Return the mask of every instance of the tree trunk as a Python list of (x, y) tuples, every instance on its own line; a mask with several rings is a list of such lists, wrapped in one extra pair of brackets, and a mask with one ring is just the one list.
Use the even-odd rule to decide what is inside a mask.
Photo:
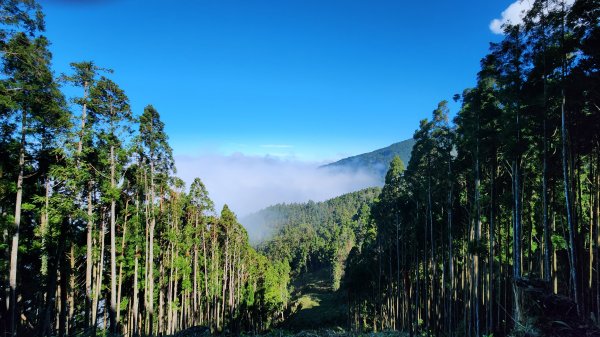
[(147, 293), (148, 297), (147, 302), (147, 313), (149, 321), (149, 334), (153, 336), (153, 325), (154, 307), (153, 303), (154, 285), (154, 276), (153, 272), (154, 266), (154, 233), (156, 221), (154, 213), (154, 165), (151, 158), (150, 167), (151, 165), (150, 178), (150, 218), (149, 239), (148, 276), (148, 289)]
[(74, 244), (70, 243), (70, 251), (69, 258), (70, 256), (69, 277), (69, 287), (68, 298), (69, 310), (67, 320), (67, 335), (74, 335), (75, 321), (75, 304), (76, 278), (75, 274), (76, 266), (75, 255), (75, 251)]
[(578, 317), (581, 314), (579, 300), (577, 272), (575, 244), (575, 227), (572, 215), (571, 196), (570, 192), (571, 192), (567, 160), (567, 133), (565, 111), (566, 100), (563, 88), (562, 92), (561, 115), (561, 127), (562, 149), (562, 157), (563, 175), (565, 199), (565, 204), (567, 216), (567, 221), (569, 236), (569, 260), (570, 262), (569, 271), (572, 287), (573, 298), (576, 304)]
[[(66, 335), (67, 323), (67, 311), (68, 301), (67, 297), (68, 291), (68, 280), (70, 272), (68, 268), (65, 248), (66, 244), (66, 240), (60, 240), (59, 247), (59, 255), (58, 255), (60, 270), (60, 305), (58, 325), (58, 336), (63, 337)], [(62, 221), (61, 229), (61, 233), (67, 233), (69, 225), (69, 221), (66, 216)]]
[(543, 74), (543, 147), (542, 182), (542, 219), (544, 242), (544, 280), (549, 284), (551, 280), (550, 254), (551, 248), (550, 233), (548, 215), (548, 141), (547, 126), (548, 122), (547, 99), (547, 89), (546, 48), (547, 44), (546, 39), (546, 19), (545, 12), (547, 9), (547, 0), (544, 3), (544, 8), (541, 13), (541, 19), (542, 31)]
[(205, 298), (206, 304), (206, 310), (205, 314), (207, 319), (207, 322), (210, 321), (210, 301), (208, 285), (208, 273), (207, 268), (208, 270), (207, 259), (207, 252), (206, 245), (205, 228), (203, 224), (202, 227), (202, 239), (203, 255), (204, 265), (203, 263), (204, 275)]
[(125, 204), (125, 212), (124, 216), (123, 229), (121, 251), (121, 257), (122, 261), (120, 263), (118, 276), (117, 297), (117, 307), (118, 309), (116, 313), (116, 319), (118, 325), (120, 321), (121, 305), (121, 300), (123, 272), (123, 263), (125, 256), (125, 246), (127, 229), (128, 213), (128, 205), (129, 199), (126, 199)]
[(522, 263), (521, 233), (522, 229), (521, 220), (521, 201), (520, 170), (520, 162), (521, 158), (519, 146), (520, 142), (520, 116), (519, 111), (520, 107), (517, 107), (516, 116), (516, 141), (517, 147), (513, 164), (512, 172), (513, 174), (512, 181), (514, 207), (513, 232), (513, 282), (514, 304), (514, 318), (517, 324), (520, 324), (522, 320), (522, 314), (521, 291), (516, 282), (521, 279), (522, 268), (521, 261)]
[(192, 305), (194, 314), (193, 321), (194, 324), (198, 324), (196, 317), (199, 310), (198, 303), (198, 296), (199, 298), (198, 289), (199, 285), (197, 281), (198, 273), (198, 250), (197, 243), (196, 239), (198, 234), (198, 216), (199, 215), (195, 214), (195, 229), (194, 234), (193, 255), (193, 286)]
[[(110, 293), (111, 293), (110, 300), (110, 313), (109, 317), (110, 321), (110, 331), (117, 334), (117, 318), (116, 320), (117, 305), (116, 296), (117, 298), (116, 287), (116, 215), (116, 201), (114, 197), (111, 197), (110, 230), (110, 242), (111, 270)], [(111, 195), (114, 191), (115, 187), (115, 169), (114, 146), (110, 146), (110, 166), (111, 173), (110, 173)]]
[(86, 330), (89, 329), (90, 323), (90, 313), (92, 305), (92, 269), (94, 261), (93, 260), (92, 245), (93, 247), (93, 222), (92, 199), (92, 189), (93, 185), (90, 180), (88, 183), (87, 212), (87, 227), (86, 250), (86, 268), (85, 281), (86, 293), (85, 322), (84, 327), (85, 325)]
[(96, 275), (96, 284), (94, 294), (93, 304), (92, 309), (92, 336), (96, 336), (97, 317), (99, 298), (101, 291), (103, 275), (104, 262), (105, 240), (106, 228), (105, 224), (105, 220), (103, 217), (102, 222), (100, 237), (100, 243), (101, 249), (100, 256), (100, 260), (98, 264)]
[(495, 249), (495, 221), (496, 213), (495, 215), (496, 205), (495, 187), (496, 171), (496, 153), (493, 151), (493, 165), (491, 169), (490, 194), (490, 198), (489, 241), (489, 280), (488, 284), (489, 302), (487, 306), (488, 308), (488, 330), (486, 333), (491, 334), (494, 330), (494, 302), (495, 298), (494, 285), (494, 271)]
[(479, 114), (477, 117), (477, 133), (475, 161), (475, 179), (474, 186), (475, 208), (475, 229), (474, 229), (476, 249), (473, 258), (474, 272), (473, 270), (474, 286), (473, 302), (475, 314), (475, 335), (480, 336), (480, 297), (479, 283), (480, 279), (479, 264), (479, 248), (481, 233), (481, 218), (480, 195), (480, 176), (479, 153)]
[(594, 220), (596, 228), (595, 236), (596, 262), (596, 267), (595, 265), (596, 273), (596, 322), (600, 321), (600, 148), (597, 143), (597, 166), (595, 184), (595, 191)]
[(139, 293), (138, 280), (138, 246), (136, 245), (135, 249), (134, 270), (134, 274), (133, 301), (132, 327), (131, 332), (132, 330), (132, 336), (137, 337), (138, 335), (138, 320), (139, 296), (138, 291)]
[(16, 337), (18, 325), (17, 320), (17, 301), (16, 303), (17, 283), (18, 252), (22, 204), (25, 155), (27, 118), (27, 114), (24, 110), (22, 113), (21, 128), (21, 136), (19, 152), (19, 172), (17, 180), (16, 193), (16, 198), (12, 239), (10, 261), (9, 283), (10, 291), (9, 307), (10, 321), (10, 328), (11, 336)]
[[(42, 213), (40, 224), (41, 246), (42, 255), (41, 260), (41, 273), (42, 277), (48, 279), (47, 283), (50, 284), (55, 280), (48, 278), (49, 268), (49, 251), (47, 245), (47, 237), (49, 229), (49, 208), (50, 186), (49, 178), (46, 176), (45, 185), (45, 207)], [(42, 301), (48, 301), (49, 292), (47, 287), (42, 296)], [(45, 317), (44, 313), (41, 313), (40, 315), (42, 321), (44, 321)], [(41, 330), (41, 335), (45, 334), (45, 330)]]

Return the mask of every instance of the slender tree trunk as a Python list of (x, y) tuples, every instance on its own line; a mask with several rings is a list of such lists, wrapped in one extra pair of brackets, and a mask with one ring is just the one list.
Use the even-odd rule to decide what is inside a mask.
[[(116, 275), (116, 201), (114, 197), (111, 197), (110, 226), (110, 243), (111, 269), (110, 292), (111, 293), (110, 300), (110, 310), (109, 314), (110, 324), (110, 331), (117, 333), (117, 324), (116, 314), (117, 310)], [(110, 146), (110, 173), (111, 195), (114, 191), (115, 187), (115, 169), (114, 146)]]
[(480, 298), (479, 283), (480, 279), (479, 264), (479, 248), (481, 233), (481, 218), (480, 195), (480, 176), (479, 153), (479, 114), (477, 117), (477, 133), (475, 161), (475, 181), (474, 186), (475, 208), (475, 227), (474, 231), (475, 239), (475, 243), (477, 247), (473, 257), (473, 263), (474, 269), (473, 273), (474, 283), (474, 296), (473, 294), (475, 317), (475, 336), (480, 337)]
[[(90, 322), (90, 310), (92, 302), (92, 283), (91, 278), (93, 261), (92, 254), (92, 230), (93, 226), (92, 211), (92, 182), (89, 180), (88, 185), (87, 205), (88, 209), (87, 224), (86, 259), (85, 290), (86, 289), (84, 326), (86, 330), (89, 328)], [(84, 93), (81, 120), (79, 139), (77, 147), (77, 167), (80, 168), (80, 159), (83, 149), (83, 142), (87, 119), (87, 101), (89, 84), (86, 80), (84, 83)]]
[(589, 270), (588, 279), (588, 295), (589, 311), (593, 316), (594, 298), (594, 286), (593, 282), (594, 276), (594, 235), (594, 197), (595, 195), (593, 186), (594, 176), (593, 155), (594, 154), (590, 154), (589, 159), (590, 160), (589, 167), (589, 177), (588, 179), (590, 183), (589, 194), (589, 240), (589, 259), (588, 272)]
[(173, 276), (174, 272), (174, 251), (173, 244), (170, 244), (170, 265), (168, 286), (167, 295), (167, 333), (170, 334), (172, 333), (172, 326), (173, 322), (172, 320), (173, 316), (172, 311), (173, 313), (173, 302), (175, 299), (174, 290), (174, 286), (175, 280)]
[(158, 281), (159, 287), (158, 296), (159, 294), (158, 303), (158, 308), (157, 327), (156, 334), (160, 334), (164, 332), (165, 328), (164, 327), (165, 296), (166, 289), (165, 284), (166, 284), (165, 279), (164, 263), (166, 260), (165, 258), (161, 258), (159, 264), (159, 268)]
[[(395, 242), (396, 250), (396, 272), (397, 276), (396, 283), (397, 290), (396, 303), (398, 309), (400, 305), (399, 301), (400, 301), (400, 272), (400, 246), (399, 248), (400, 243), (399, 226), (400, 226), (398, 217), (398, 213), (396, 213), (396, 238)], [(400, 324), (400, 319), (399, 315), (400, 315), (399, 309), (397, 312), (396, 310), (397, 315), (396, 320), (397, 322), (394, 328), (397, 330), (401, 329)]]
[[(66, 335), (67, 325), (67, 311), (68, 301), (67, 297), (68, 293), (68, 280), (70, 272), (67, 263), (66, 251), (65, 250), (67, 244), (66, 240), (60, 240), (59, 247), (59, 254), (58, 256), (60, 269), (60, 305), (58, 325), (58, 336), (63, 337)], [(61, 233), (68, 233), (69, 222), (69, 218), (65, 217), (62, 221), (61, 229)]]
[(198, 249), (197, 245), (198, 225), (198, 216), (199, 215), (195, 214), (195, 224), (194, 239), (195, 241), (193, 247), (193, 299), (192, 297), (193, 303), (194, 314), (193, 323), (198, 324), (196, 317), (198, 316), (197, 313), (199, 312), (198, 299), (199, 296), (198, 291), (199, 286), (197, 276), (198, 278)]
[(143, 330), (147, 335), (149, 332), (149, 310), (148, 312), (149, 305), (148, 301), (150, 297), (148, 292), (149, 286), (148, 278), (149, 274), (149, 243), (150, 213), (150, 206), (151, 202), (148, 193), (149, 190), (147, 178), (147, 174), (146, 170), (143, 171), (144, 181), (145, 201), (144, 205), (145, 217), (145, 245), (144, 250), (145, 254), (144, 267), (144, 311)]
[(600, 144), (596, 144), (597, 148), (596, 163), (595, 190), (595, 195), (594, 202), (595, 200), (594, 211), (594, 220), (596, 228), (595, 237), (596, 261), (595, 265), (596, 275), (596, 322), (600, 321), (600, 148)]
[(545, 117), (543, 123), (544, 135), (544, 139), (543, 160), (542, 189), (542, 221), (543, 225), (544, 247), (544, 279), (548, 284), (551, 279), (550, 256), (551, 247), (550, 234), (549, 224), (548, 217), (548, 204), (547, 197), (548, 193), (547, 152), (546, 119)]
[[(450, 181), (450, 186), (448, 196), (448, 224), (448, 255), (450, 287), (449, 288), (450, 300), (448, 310), (448, 323), (449, 321), (448, 332), (449, 336), (452, 337), (453, 333), (453, 326), (454, 322), (453, 317), (453, 303), (455, 299), (454, 280), (453, 246), (452, 227), (452, 195), (453, 191), (452, 184)], [(450, 170), (450, 164), (449, 166), (449, 172)]]
[(121, 261), (119, 265), (118, 281), (117, 292), (117, 305), (116, 320), (119, 325), (120, 319), (121, 309), (121, 301), (123, 274), (123, 266), (125, 255), (125, 246), (127, 229), (128, 213), (128, 209), (129, 199), (126, 199), (125, 204), (125, 210), (123, 226), (123, 230), (121, 246)]
[(69, 277), (69, 291), (68, 295), (69, 310), (67, 320), (67, 335), (73, 335), (75, 326), (75, 303), (76, 279), (75, 272), (76, 268), (75, 253), (75, 249), (73, 244), (71, 242), (70, 247), (70, 251), (69, 258), (70, 256)]
[(86, 250), (86, 269), (85, 280), (86, 294), (85, 321), (85, 325), (86, 330), (89, 329), (90, 323), (90, 313), (92, 305), (92, 269), (94, 261), (93, 256), (92, 250), (93, 242), (93, 222), (92, 199), (92, 189), (93, 185), (90, 180), (88, 183), (87, 210), (87, 227)]
[(207, 268), (208, 270), (207, 259), (206, 239), (205, 236), (205, 228), (203, 224), (202, 227), (202, 238), (203, 256), (204, 282), (204, 286), (206, 306), (206, 310), (205, 314), (207, 319), (207, 322), (210, 321), (210, 301), (208, 283), (208, 275)]
[(16, 337), (18, 327), (17, 314), (17, 304), (16, 300), (17, 286), (18, 251), (21, 217), (21, 213), (23, 193), (23, 186), (25, 159), (25, 155), (27, 119), (27, 114), (24, 110), (22, 113), (21, 126), (21, 136), (19, 152), (19, 172), (17, 180), (15, 209), (12, 238), (10, 261), (9, 283), (10, 291), (9, 307), (10, 321), (10, 328), (11, 336)]
[(133, 293), (133, 302), (132, 327), (131, 332), (132, 330), (132, 336), (137, 337), (138, 335), (138, 321), (139, 313), (138, 315), (139, 301), (139, 297), (138, 274), (138, 248), (137, 243), (135, 248), (134, 269)]
[[(45, 207), (42, 214), (40, 223), (41, 245), (42, 254), (41, 261), (41, 274), (43, 278), (47, 279), (48, 285), (53, 281), (48, 278), (49, 267), (48, 263), (49, 257), (49, 253), (47, 245), (47, 237), (49, 229), (49, 209), (50, 187), (50, 182), (48, 177), (46, 177), (45, 182)], [(47, 301), (49, 295), (47, 287), (42, 296), (43, 301)], [(43, 313), (40, 315), (44, 315)]]
[(494, 271), (495, 249), (495, 221), (496, 213), (495, 215), (496, 203), (495, 189), (496, 169), (496, 154), (494, 150), (493, 155), (493, 165), (491, 169), (490, 194), (490, 199), (489, 240), (489, 277), (488, 290), (489, 294), (488, 313), (488, 334), (493, 333), (494, 329), (494, 302), (495, 298), (494, 285)]
[(105, 219), (103, 215), (102, 221), (100, 237), (100, 245), (101, 249), (100, 256), (100, 260), (98, 264), (96, 276), (96, 284), (94, 294), (93, 304), (92, 311), (92, 336), (96, 336), (97, 317), (99, 298), (101, 292), (102, 286), (103, 272), (104, 264), (105, 242), (106, 228)]
[[(558, 272), (557, 274), (558, 267), (558, 263), (556, 247), (552, 247), (553, 256), (552, 261), (553, 270), (552, 274), (553, 292), (554, 294), (558, 294)], [(553, 231), (556, 232), (556, 217), (554, 213), (554, 211), (551, 216), (552, 226)]]
[(226, 293), (228, 272), (229, 254), (229, 234), (228, 230), (226, 230), (225, 249), (225, 257), (223, 273), (223, 278), (221, 300), (221, 312), (222, 312), (221, 316), (223, 317), (223, 321), (224, 323), (225, 303)]
[[(547, 86), (546, 63), (546, 41), (545, 30), (543, 33), (543, 66), (544, 70), (543, 79), (543, 132), (542, 136), (543, 140), (542, 189), (542, 218), (544, 242), (544, 279), (548, 284), (551, 279), (550, 254), (551, 248), (550, 233), (548, 217), (548, 144), (547, 125), (548, 121), (547, 102)], [(542, 10), (542, 29), (545, 29), (545, 14)], [(547, 7), (546, 3), (543, 4)]]
[[(46, 301), (42, 320), (40, 324), (40, 328), (39, 335), (43, 337), (51, 335), (52, 317), (52, 313), (56, 303), (57, 285), (58, 273), (57, 258), (49, 261), (49, 263), (55, 263), (49, 270), (48, 280), (49, 280), (48, 284), (46, 288), (47, 297)], [(59, 256), (58, 248), (55, 256)]]
[[(177, 324), (178, 320), (178, 308), (174, 306), (171, 311), (173, 316), (172, 315), (171, 322), (171, 329), (172, 329), (171, 333), (174, 333), (178, 328)], [(174, 301), (176, 301), (178, 297), (178, 271), (176, 267), (175, 270), (175, 277), (173, 281), (174, 285), (172, 286), (174, 287), (173, 292), (173, 297)]]
[(521, 246), (522, 242), (521, 236), (522, 226), (521, 221), (522, 217), (521, 212), (521, 202), (520, 169), (520, 164), (521, 156), (519, 147), (520, 141), (520, 115), (519, 111), (520, 107), (517, 107), (516, 116), (516, 141), (517, 147), (515, 157), (513, 163), (513, 187), (514, 212), (513, 243), (513, 255), (514, 259), (513, 264), (513, 282), (514, 304), (514, 318), (517, 324), (520, 324), (522, 320), (522, 314), (521, 291), (516, 283), (521, 279), (522, 267), (522, 250)]
[(514, 303), (514, 319), (519, 325), (522, 320), (521, 313), (521, 292), (516, 282), (521, 279), (521, 232), (519, 190), (520, 190), (518, 174), (519, 175), (518, 165), (515, 160), (513, 167), (513, 191), (514, 197), (513, 242), (513, 281)]
[(562, 157), (563, 175), (565, 199), (565, 204), (567, 216), (567, 221), (569, 236), (569, 258), (570, 262), (569, 271), (572, 287), (573, 298), (576, 304), (578, 317), (581, 313), (580, 309), (577, 273), (575, 242), (575, 227), (572, 215), (570, 179), (569, 176), (567, 161), (567, 133), (565, 111), (565, 107), (566, 101), (564, 92), (564, 88), (562, 92), (561, 115), (561, 127), (562, 149)]
[(154, 291), (154, 276), (153, 272), (154, 266), (154, 234), (156, 221), (154, 213), (154, 167), (153, 158), (151, 158), (150, 164), (151, 168), (150, 173), (150, 216), (149, 241), (149, 254), (148, 261), (149, 259), (148, 276), (148, 292), (147, 290), (148, 297), (147, 302), (148, 306), (147, 308), (147, 312), (149, 319), (149, 334), (153, 336), (153, 331), (154, 301), (153, 297)]

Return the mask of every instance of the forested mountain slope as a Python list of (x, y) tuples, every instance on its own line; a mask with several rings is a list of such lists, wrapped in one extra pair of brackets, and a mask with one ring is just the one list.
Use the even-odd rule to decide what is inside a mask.
[(350, 193), (321, 202), (292, 203), (288, 204), (283, 203), (271, 206), (242, 218), (241, 221), (247, 229), (249, 233), (251, 243), (258, 245), (265, 242), (273, 236), (279, 234), (288, 227), (295, 227), (308, 224), (315, 228), (325, 227), (335, 223), (340, 223), (344, 221), (350, 221), (364, 205), (369, 206), (377, 196), (381, 188), (373, 187)]
[(371, 152), (349, 157), (323, 166), (321, 167), (335, 168), (344, 170), (355, 171), (361, 170), (370, 173), (374, 174), (378, 177), (381, 184), (383, 184), (385, 175), (390, 163), (395, 156), (399, 156), (404, 163), (408, 163), (410, 159), (412, 149), (415, 142), (412, 138), (391, 145), (387, 147), (375, 150)]
[(217, 333), (265, 332), (290, 317), (290, 280), (317, 277), (310, 292), (327, 288), (330, 304), (344, 298), (343, 326), (354, 332), (395, 330), (414, 336), (600, 336), (600, 2), (590, 0), (560, 1), (533, 0), (522, 24), (504, 26), (504, 35), (483, 59), (474, 86), (459, 94), (460, 110), (451, 122), (447, 101), (439, 102), (430, 119), (422, 120), (414, 135), (410, 160), (391, 159), (382, 188), (369, 188), (323, 202), (273, 206), (255, 217), (274, 234), (255, 249), (250, 244), (247, 232), (227, 206), (216, 212), (202, 181), (196, 178), (188, 189), (175, 174), (175, 165), (162, 117), (152, 105), (132, 112), (127, 94), (110, 78), (112, 73), (90, 61), (74, 63), (68, 75), (54, 75), (40, 7), (33, 1), (0, 1), (0, 160), (0, 286), (0, 336), (162, 336), (202, 324)]
[(259, 250), (273, 261), (284, 261), (290, 265), (295, 275), (308, 270), (315, 270), (321, 268), (329, 268), (331, 273), (331, 282), (338, 288), (345, 258), (351, 248), (365, 236), (368, 229), (369, 210), (375, 199), (379, 194), (380, 188), (368, 188), (363, 190), (347, 194), (322, 202), (316, 202), (274, 205), (252, 215), (254, 221), (271, 231), (270, 237), (259, 244)]
[(290, 266), (291, 294), (287, 317), (281, 326), (295, 330), (307, 329), (343, 327), (347, 321), (348, 303), (343, 291), (339, 291), (348, 255), (353, 248), (361, 245), (366, 236), (374, 236), (374, 227), (370, 225), (370, 210), (380, 192), (380, 188), (370, 188), (340, 196), (324, 202), (272, 206), (260, 212), (267, 216), (278, 214), (270, 224), (275, 232), (257, 248), (272, 261), (283, 261)]
[(281, 327), (295, 330), (345, 326), (347, 321), (347, 299), (343, 291), (338, 291), (345, 268), (347, 256), (354, 247), (360, 246), (367, 236), (374, 236), (375, 230), (370, 221), (370, 209), (382, 189), (374, 187), (347, 194), (322, 202), (314, 202), (273, 205), (243, 219), (244, 224), (251, 224), (250, 233), (255, 232), (264, 234), (254, 238), (258, 244), (258, 250), (272, 261), (283, 262), (291, 267), (290, 279), (291, 283), (289, 303), (286, 320), (282, 322)]

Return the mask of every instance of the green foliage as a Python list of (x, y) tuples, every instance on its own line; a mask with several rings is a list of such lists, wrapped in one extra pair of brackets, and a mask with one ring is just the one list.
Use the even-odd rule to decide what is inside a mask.
[[(5, 234), (0, 246), (6, 257), (11, 254), (10, 238), (19, 229), (16, 265), (5, 259), (0, 262), (1, 282), (8, 285), (9, 268), (14, 267), (17, 272), (17, 290), (16, 317), (26, 317), (16, 321), (16, 335), (64, 335), (68, 325), (69, 334), (82, 332), (98, 335), (108, 335), (108, 329), (121, 331), (136, 329), (136, 334), (167, 334), (191, 325), (208, 324), (215, 330), (264, 330), (280, 316), (288, 301), (289, 265), (284, 262), (272, 263), (249, 246), (247, 233), (227, 206), (217, 218), (206, 188), (200, 179), (195, 179), (188, 194), (181, 179), (174, 177), (175, 169), (172, 151), (158, 111), (149, 104), (138, 117), (131, 111), (126, 92), (105, 75), (113, 72), (99, 67), (90, 61), (71, 63), (72, 73), (56, 79), (50, 68), (49, 41), (38, 33), (43, 29), (43, 17), (38, 4), (31, 0), (0, 1), (0, 46), (2, 50), (2, 78), (0, 82), (0, 203), (0, 228)], [(20, 227), (15, 226), (17, 179), (23, 177)], [(58, 85), (59, 79), (82, 93), (69, 99), (75, 105), (69, 106)], [(177, 325), (167, 326), (167, 320), (182, 316), (185, 311), (187, 320), (176, 319)], [(110, 312), (108, 298), (118, 297), (114, 312)], [(111, 271), (111, 252), (115, 252), (116, 276)], [(101, 315), (111, 316), (111, 324), (99, 324)], [(0, 333), (9, 335), (8, 324), (0, 324)], [(138, 324), (133, 326), (134, 305)], [(20, 165), (20, 153), (24, 155), (24, 164)], [(120, 314), (119, 325), (112, 322)], [(0, 316), (9, 317), (6, 310)]]
[(330, 270), (331, 282), (335, 288), (339, 287), (346, 259), (351, 249), (356, 245), (361, 245), (368, 235), (369, 228), (368, 219), (369, 208), (380, 191), (377, 187), (347, 194), (319, 203), (310, 202), (303, 204), (281, 204), (270, 207), (246, 218), (243, 222), (254, 222), (261, 218), (264, 222), (260, 224), (262, 228), (271, 228), (275, 233), (272, 238), (260, 245), (260, 249), (273, 261), (287, 261), (296, 275), (304, 271), (326, 268)]
[[(1, 50), (0, 107), (0, 230), (4, 234), (0, 249), (7, 258), (0, 260), (0, 281), (16, 300), (3, 296), (0, 333), (10, 335), (9, 309), (15, 308), (15, 334), (45, 336), (75, 334), (109, 335), (108, 328), (136, 335), (165, 335), (193, 325), (208, 325), (215, 331), (261, 331), (275, 326), (292, 311), (290, 302), (293, 296), (312, 313), (304, 312), (304, 318), (323, 325), (332, 316), (348, 318), (355, 330), (405, 329), (416, 335), (537, 335), (545, 332), (547, 322), (563, 335), (587, 335), (588, 326), (598, 322), (600, 290), (598, 275), (600, 163), (599, 64), (599, 2), (578, 0), (569, 8), (563, 2), (534, 0), (521, 25), (505, 27), (505, 35), (482, 60), (475, 86), (454, 97), (462, 106), (451, 123), (448, 103), (443, 100), (419, 126), (412, 139), (328, 165), (329, 169), (367, 170), (381, 177), (383, 188), (370, 188), (322, 202), (272, 206), (242, 221), (271, 237), (252, 236), (253, 243), (261, 243), (259, 251), (251, 247), (247, 231), (226, 205), (218, 216), (201, 179), (195, 179), (188, 193), (176, 174), (174, 158), (159, 112), (149, 104), (139, 116), (134, 115), (125, 92), (106, 75), (112, 72), (89, 61), (71, 64), (72, 73), (56, 79), (51, 69), (50, 41), (41, 34), (45, 27), (40, 6), (33, 0), (0, 1), (0, 46)], [(69, 106), (59, 86), (60, 80), (83, 92)], [(312, 273), (321, 273), (312, 294), (300, 280)], [(120, 323), (99, 324), (102, 316), (120, 315)], [(109, 310), (108, 299), (118, 295), (118, 305)], [(520, 297), (524, 287), (528, 296), (543, 295), (540, 299)], [(111, 261), (117, 262), (118, 276), (111, 272)], [(327, 336), (349, 335), (343, 332), (321, 332)], [(118, 291), (107, 286), (118, 281)], [(292, 281), (299, 291), (292, 295)]]
[[(538, 335), (542, 326), (553, 317), (576, 322), (589, 321), (580, 313), (598, 311), (598, 303), (591, 303), (590, 297), (600, 298), (600, 288), (592, 264), (598, 261), (598, 225), (599, 153), (598, 132), (589, 132), (600, 127), (597, 103), (600, 97), (585, 86), (598, 82), (598, 53), (588, 48), (599, 40), (598, 2), (577, 0), (571, 7), (560, 1), (533, 1), (522, 26), (506, 25), (504, 39), (491, 45), (490, 53), (482, 59), (476, 85), (455, 97), (462, 105), (451, 124), (447, 102), (442, 101), (433, 112), (431, 120), (422, 120), (414, 135), (415, 141), (406, 171), (401, 176), (391, 167), (381, 194), (371, 211), (377, 237), (359, 249), (353, 249), (349, 255), (345, 282), (354, 316), (354, 327), (359, 329), (388, 328), (411, 330), (414, 334), (455, 335)], [(554, 311), (542, 303), (551, 299), (558, 302), (568, 297), (569, 309)], [(584, 335), (587, 330), (563, 332)]]

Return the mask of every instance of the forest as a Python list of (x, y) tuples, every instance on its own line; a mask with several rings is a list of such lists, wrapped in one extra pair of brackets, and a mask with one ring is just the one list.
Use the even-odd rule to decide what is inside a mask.
[(253, 216), (259, 217), (264, 224), (273, 226), (274, 235), (258, 244), (258, 249), (273, 261), (285, 261), (291, 266), (292, 276), (298, 276), (307, 272), (326, 269), (329, 274), (328, 281), (335, 290), (339, 289), (342, 276), (350, 249), (361, 244), (368, 235), (367, 231), (374, 230), (368, 226), (371, 206), (380, 192), (380, 188), (368, 188), (363, 190), (347, 194), (322, 202), (316, 203), (310, 201), (304, 204), (275, 205), (261, 211)]
[(340, 336), (382, 332), (405, 336), (600, 336), (600, 77), (600, 1), (533, 0), (522, 24), (504, 26), (504, 35), (482, 59), (475, 86), (452, 97), (460, 107), (452, 119), (448, 101), (441, 101), (414, 133), (414, 144), (408, 164), (396, 156), (389, 164), (383, 188), (369, 188), (323, 202), (272, 206), (255, 219), (272, 232), (259, 243), (250, 242), (247, 231), (227, 205), (217, 211), (200, 176), (188, 187), (177, 175), (172, 149), (160, 114), (150, 103), (141, 111), (132, 111), (126, 92), (111, 79), (113, 71), (90, 60), (73, 62), (69, 73), (54, 74), (41, 5), (33, 0), (1, 0), (0, 5), (0, 228), (2, 232), (0, 268), (0, 334), (7, 336), (163, 336), (188, 331), (227, 335), (274, 333), (282, 337), (288, 319), (294, 315), (294, 285), (305, 277), (324, 270), (331, 293), (344, 302)]
[[(100, 335), (147, 336), (171, 334), (184, 328), (199, 325), (209, 326), (215, 331), (263, 331), (278, 320), (285, 304), (289, 266), (269, 261), (249, 245), (247, 233), (226, 205), (217, 214), (202, 181), (196, 178), (187, 190), (182, 180), (176, 177), (173, 155), (159, 112), (150, 104), (139, 115), (131, 111), (127, 95), (110, 77), (112, 71), (90, 61), (71, 63), (72, 73), (55, 76), (52, 71), (48, 40), (43, 36), (44, 22), (40, 6), (35, 1), (1, 1), (2, 30), (0, 34), (2, 53), (0, 164), (0, 207), (3, 257), (0, 262), (2, 287), (0, 330), (3, 336), (95, 336)], [(75, 87), (80, 95), (68, 99), (61, 90), (61, 86)]]
[(597, 325), (600, 317), (600, 229), (599, 224), (600, 202), (600, 72), (600, 3), (596, 1), (576, 1), (571, 8), (561, 1), (534, 1), (522, 25), (504, 27), (505, 35), (501, 42), (491, 44), (489, 54), (482, 59), (476, 86), (454, 97), (462, 106), (451, 123), (446, 100), (440, 102), (428, 120), (423, 120), (414, 135), (415, 143), (407, 168), (399, 159), (392, 162), (381, 194), (371, 211), (376, 233), (350, 253), (346, 275), (351, 306), (351, 323), (354, 330), (406, 330), (410, 335), (461, 336), (581, 336), (598, 335)]

